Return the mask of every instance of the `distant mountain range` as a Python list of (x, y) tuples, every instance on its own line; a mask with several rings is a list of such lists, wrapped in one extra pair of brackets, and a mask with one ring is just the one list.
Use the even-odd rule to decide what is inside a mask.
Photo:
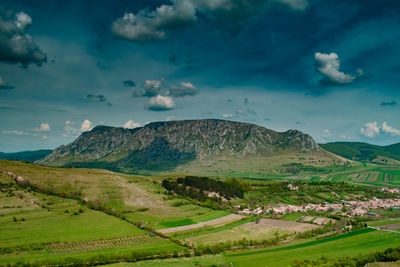
[(28, 161), (33, 162), (43, 158), (50, 154), (53, 150), (37, 150), (35, 151), (26, 151), (11, 153), (6, 153), (0, 152), (0, 159), (12, 160), (19, 161)]
[(389, 164), (400, 164), (400, 143), (392, 144), (394, 145), (382, 146), (374, 145), (366, 143), (358, 142), (332, 142), (334, 143), (320, 144), (320, 146), (329, 151), (333, 153), (341, 156), (348, 159), (359, 161), (366, 161), (378, 163)]
[(308, 135), (296, 130), (291, 130), (284, 132), (276, 132), (253, 124), (211, 119), (204, 120), (194, 120), (159, 122), (151, 123), (139, 128), (129, 129), (101, 126), (97, 126), (91, 131), (82, 133), (74, 142), (59, 147), (50, 154), (37, 162), (44, 165), (55, 166), (91, 167), (104, 168), (123, 172), (148, 173), (172, 171), (177, 172), (189, 172), (195, 174), (260, 173), (271, 172), (277, 172), (281, 173), (293, 164), (308, 166), (330, 166), (348, 164), (348, 160), (328, 152), (322, 148)]

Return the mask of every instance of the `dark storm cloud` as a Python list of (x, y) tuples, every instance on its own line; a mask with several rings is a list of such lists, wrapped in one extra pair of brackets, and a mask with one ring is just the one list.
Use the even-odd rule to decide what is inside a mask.
[(145, 80), (145, 81), (142, 86), (142, 89), (140, 90), (135, 90), (132, 95), (132, 97), (153, 97), (159, 95), (161, 92), (162, 86), (162, 82), (159, 80)]
[[(287, 5), (294, 9), (304, 10), (308, 5), (307, 0), (255, 0), (251, 1), (245, 0), (223, 0), (219, 1), (211, 0), (172, 0), (172, 1), (162, 4), (154, 10), (143, 9), (136, 13), (128, 12), (112, 23), (112, 31), (114, 35), (120, 38), (132, 41), (141, 42), (145, 42), (166, 39), (169, 31), (184, 28), (200, 20), (207, 21), (212, 21), (216, 24), (225, 25), (232, 24), (226, 22), (237, 22), (248, 18), (263, 11), (269, 3), (278, 3)], [(236, 23), (232, 29), (238, 28)]]
[(198, 91), (196, 86), (189, 82), (182, 82), (177, 86), (171, 86), (169, 90), (169, 95), (175, 97), (193, 96), (197, 94)]
[(32, 24), (32, 20), (30, 16), (23, 12), (18, 12), (18, 13), (11, 11), (0, 10), (0, 61), (10, 63), (21, 63), (25, 67), (32, 63), (40, 66), (47, 61), (47, 56), (34, 41), (31, 35), (26, 32), (27, 28)]
[(392, 101), (384, 102), (383, 102), (379, 105), (384, 106), (393, 106), (397, 105), (397, 102), (393, 100)]
[(127, 87), (136, 87), (136, 83), (132, 80), (125, 80), (124, 82), (123, 80), (123, 85)]
[(106, 102), (107, 104), (107, 106), (112, 106), (112, 105), (107, 99), (104, 95), (100, 94), (96, 95), (92, 94), (88, 94), (87, 93), (86, 98), (90, 100), (94, 100), (100, 102)]

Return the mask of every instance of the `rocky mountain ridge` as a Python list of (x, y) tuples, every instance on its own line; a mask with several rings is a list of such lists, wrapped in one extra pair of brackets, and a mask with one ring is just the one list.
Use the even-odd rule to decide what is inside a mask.
[(157, 170), (172, 170), (178, 166), (190, 163), (222, 159), (232, 159), (263, 158), (267, 159), (279, 155), (290, 155), (297, 154), (329, 156), (327, 152), (323, 149), (308, 135), (296, 130), (291, 130), (280, 133), (254, 124), (213, 119), (193, 120), (158, 122), (149, 123), (143, 127), (128, 129), (104, 126), (97, 126), (91, 131), (82, 133), (72, 144), (60, 146), (49, 155), (38, 162), (42, 164), (54, 166), (94, 166), (103, 165), (107, 168), (123, 168)]

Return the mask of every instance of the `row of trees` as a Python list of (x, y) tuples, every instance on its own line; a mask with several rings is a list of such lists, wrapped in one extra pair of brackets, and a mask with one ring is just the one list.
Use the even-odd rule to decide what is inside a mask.
[(235, 179), (231, 179), (226, 181), (220, 181), (206, 177), (187, 176), (184, 178), (179, 178), (175, 181), (179, 184), (191, 187), (192, 188), (196, 188), (205, 191), (215, 192), (224, 197), (228, 199), (236, 197), (243, 198), (244, 194), (246, 190), (246, 186), (241, 183)]

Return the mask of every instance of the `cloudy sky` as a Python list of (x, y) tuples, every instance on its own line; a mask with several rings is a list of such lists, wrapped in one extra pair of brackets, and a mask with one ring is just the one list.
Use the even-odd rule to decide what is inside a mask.
[(224, 119), (254, 123), (278, 131), (298, 129), (313, 136), (318, 142), (341, 141), (362, 141), (384, 145), (400, 142), (400, 2), (393, 0), (165, 0), (113, 0), (80, 0), (62, 1), (8, 0), (0, 4), (0, 151), (6, 152), (56, 147), (70, 142), (82, 132), (100, 124), (130, 128), (141, 126), (151, 121), (210, 118)]

